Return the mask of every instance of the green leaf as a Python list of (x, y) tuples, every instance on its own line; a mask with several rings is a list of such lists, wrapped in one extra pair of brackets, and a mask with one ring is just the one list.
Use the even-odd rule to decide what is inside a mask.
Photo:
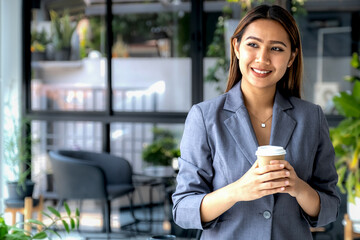
[[(337, 170), (338, 171), (341, 169), (339, 168), (344, 168), (344, 167), (346, 168), (346, 158), (342, 158), (338, 159), (335, 163), (335, 167)], [(344, 164), (345, 166), (343, 166)]]
[(358, 54), (355, 52), (354, 52), (352, 56), (351, 62), (350, 63), (353, 68), (359, 69), (360, 67), (360, 63)]
[(62, 223), (67, 233), (71, 232), (70, 231), (70, 229), (68, 223), (64, 220), (62, 220)]
[(47, 234), (44, 232), (40, 232), (36, 234), (33, 236), (33, 239), (43, 239), (47, 238)]
[(33, 224), (40, 225), (46, 227), (46, 226), (43, 222), (33, 219), (29, 219), (28, 222)]
[(70, 221), (71, 229), (74, 229), (75, 227), (75, 220), (72, 218), (70, 218)]
[(353, 172), (349, 172), (346, 181), (346, 188), (348, 196), (348, 201), (355, 203), (355, 197), (354, 190), (356, 181), (355, 174)]
[(13, 227), (10, 227), (9, 231), (14, 232), (24, 232), (26, 231), (22, 228), (20, 228), (12, 226)]
[(358, 81), (360, 81), (360, 77), (356, 76), (345, 76), (344, 79), (345, 81), (352, 82), (352, 83)]
[(76, 208), (75, 215), (76, 217), (80, 217), (80, 212), (78, 208)]
[(346, 190), (343, 185), (342, 183), (338, 182), (337, 185), (339, 189), (342, 194), (346, 194)]
[(352, 95), (356, 100), (358, 102), (360, 102), (360, 81), (355, 81), (353, 88)]
[(56, 231), (49, 229), (46, 230), (51, 233), (57, 235), (61, 240), (61, 238), (60, 234)]
[(48, 206), (48, 210), (53, 213), (53, 214), (59, 218), (61, 218), (61, 216), (59, 212), (57, 210), (50, 206)]
[[(343, 138), (342, 140), (343, 144), (350, 145), (351, 145), (357, 142), (356, 139), (350, 139), (353, 137), (358, 138), (360, 135), (360, 119), (355, 119), (349, 118), (351, 119), (347, 119), (341, 122), (338, 128), (339, 132), (336, 134), (338, 134)], [(352, 141), (348, 143), (344, 143), (345, 139), (346, 140)]]
[(347, 167), (348, 166), (344, 165), (337, 170), (338, 178), (338, 182), (342, 184), (344, 180), (345, 175), (347, 168)]
[(32, 239), (30, 235), (27, 235), (22, 232), (12, 232), (11, 234), (7, 234), (4, 239), (7, 240), (28, 240)]
[(355, 176), (355, 195), (356, 197), (360, 197), (360, 169), (357, 169)]
[(54, 221), (52, 217), (48, 214), (46, 212), (42, 211), (42, 214), (47, 217)]
[(348, 192), (347, 199), (348, 197), (348, 202), (355, 204), (355, 196), (353, 192)]
[(360, 105), (353, 96), (345, 92), (341, 92), (340, 95), (341, 96), (335, 96), (333, 99), (334, 105), (335, 103), (335, 107), (339, 112), (339, 113), (345, 116), (346, 117), (354, 117), (359, 118), (360, 116)]
[(65, 201), (64, 203), (64, 207), (66, 211), (68, 216), (70, 217), (71, 215), (71, 211), (67, 203)]

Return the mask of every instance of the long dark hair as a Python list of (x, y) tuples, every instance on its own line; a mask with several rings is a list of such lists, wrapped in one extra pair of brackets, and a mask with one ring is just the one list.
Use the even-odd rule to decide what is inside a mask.
[(284, 96), (290, 96), (301, 97), (301, 91), (303, 68), (303, 62), (301, 42), (300, 37), (300, 33), (294, 18), (292, 16), (288, 11), (281, 7), (276, 5), (271, 6), (265, 5), (261, 5), (254, 8), (247, 13), (240, 21), (231, 39), (230, 45), (231, 47), (230, 66), (226, 92), (230, 90), (233, 86), (241, 80), (242, 76), (239, 67), (239, 61), (235, 54), (233, 43), (233, 39), (237, 39), (239, 43), (248, 25), (259, 19), (268, 19), (273, 20), (281, 24), (287, 33), (288, 33), (291, 44), (291, 51), (294, 52), (298, 49), (298, 52), (293, 63), (290, 68), (289, 67), (281, 80), (277, 84), (277, 88)]

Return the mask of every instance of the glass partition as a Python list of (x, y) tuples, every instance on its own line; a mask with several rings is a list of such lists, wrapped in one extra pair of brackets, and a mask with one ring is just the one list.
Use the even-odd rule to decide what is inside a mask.
[(143, 1), (136, 4), (114, 2), (113, 9), (114, 18), (112, 24), (113, 28), (114, 44), (112, 50), (112, 74), (113, 96), (113, 107), (115, 111), (166, 111), (187, 112), (191, 105), (191, 60), (189, 56), (190, 46), (190, 3), (176, 3), (176, 1), (169, 2), (169, 6), (151, 1)]
[[(116, 155), (121, 156), (125, 158), (131, 163), (134, 172), (143, 173), (146, 168), (155, 164), (145, 161), (144, 160), (143, 153), (147, 147), (157, 141), (156, 137), (159, 132), (167, 134), (171, 137), (174, 144), (174, 149), (180, 148), (179, 147), (184, 126), (183, 124), (162, 124), (140, 123), (112, 123), (111, 126), (111, 145), (112, 153)], [(154, 147), (154, 151), (158, 150), (158, 146)]]
[(105, 19), (103, 15), (89, 16), (85, 15), (85, 8), (81, 11), (71, 11), (71, 6), (64, 6), (64, 10), (58, 10), (44, 8), (32, 10), (33, 17), (31, 24), (31, 96), (32, 110), (82, 111), (105, 111), (106, 66), (105, 51)]
[(102, 136), (103, 136), (101, 123), (93, 122), (67, 121), (45, 122), (47, 121), (32, 121), (31, 127), (32, 147), (32, 178), (36, 183), (37, 191), (43, 192), (47, 192), (48, 185), (47, 175), (51, 173), (52, 169), (48, 153), (48, 151), (60, 149), (79, 150), (85, 150), (97, 152), (102, 152)]

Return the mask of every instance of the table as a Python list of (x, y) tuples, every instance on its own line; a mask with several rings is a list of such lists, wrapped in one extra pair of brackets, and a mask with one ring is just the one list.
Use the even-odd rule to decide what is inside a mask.
[[(141, 194), (139, 190), (139, 196), (142, 203), (141, 204), (142, 207), (148, 206), (149, 219), (139, 220), (142, 222), (149, 222), (150, 227), (149, 232), (153, 231), (152, 230), (153, 223), (162, 223), (163, 228), (166, 232), (171, 230), (172, 212), (171, 196), (175, 189), (175, 185), (176, 173), (171, 167), (167, 168), (161, 167), (160, 168), (154, 167), (150, 167), (145, 169), (141, 172), (133, 172), (133, 184), (137, 187), (149, 187), (148, 203), (143, 202)], [(154, 207), (159, 205), (154, 202), (154, 198), (155, 190), (159, 190), (160, 199), (159, 203), (163, 203), (160, 213), (164, 213), (164, 217), (161, 216), (159, 217), (154, 216)]]

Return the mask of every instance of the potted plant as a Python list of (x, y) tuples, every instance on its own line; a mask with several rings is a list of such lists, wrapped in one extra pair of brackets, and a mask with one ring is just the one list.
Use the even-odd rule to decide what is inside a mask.
[[(3, 216), (0, 216), (0, 240), (21, 240), (44, 239), (51, 239), (51, 235), (57, 235), (61, 240), (61, 237), (57, 230), (54, 230), (55, 225), (60, 222), (63, 226), (66, 232), (69, 233), (75, 229), (79, 229), (79, 222), (80, 214), (77, 208), (75, 212), (75, 215), (73, 215), (67, 203), (65, 201), (64, 205), (67, 215), (63, 216), (55, 209), (49, 206), (48, 209), (51, 213), (51, 215), (44, 212), (42, 213), (50, 219), (50, 223), (46, 224), (42, 221), (31, 219), (27, 222), (19, 222), (13, 226), (7, 225)], [(27, 224), (33, 227), (37, 227), (38, 231), (34, 233), (34, 232), (25, 231), (22, 227)]]
[[(359, 76), (355, 75), (344, 79), (353, 83), (353, 88), (351, 92), (343, 91), (332, 99), (337, 110), (344, 118), (337, 127), (330, 130), (330, 134), (337, 158), (336, 164), (335, 164), (339, 178), (338, 183), (338, 187), (342, 193), (347, 193), (348, 205), (348, 212), (350, 219), (354, 222), (360, 222), (360, 170), (359, 166), (360, 148), (360, 80)], [(358, 72), (360, 69), (360, 63), (358, 54), (354, 52), (351, 62), (351, 66)], [(360, 224), (354, 224), (354, 231), (360, 232)]]
[(31, 33), (31, 51), (32, 61), (38, 61), (45, 60), (46, 56), (46, 46), (49, 42), (49, 40), (46, 32), (43, 28), (42, 31), (33, 30)]
[(176, 139), (174, 135), (171, 131), (165, 129), (157, 128), (153, 128), (153, 142), (150, 144), (145, 146), (142, 153), (143, 160), (148, 163), (152, 165), (148, 170), (149, 171), (159, 172), (160, 171), (164, 172), (164, 171), (169, 173), (174, 171), (171, 166), (174, 158), (180, 157), (180, 151)]
[(16, 200), (22, 200), (28, 196), (32, 196), (34, 185), (35, 183), (28, 179), (31, 174), (31, 145), (32, 143), (31, 136), (23, 137), (27, 127), (29, 127), (29, 121), (25, 120), (21, 120), (17, 121), (12, 117), (12, 123), (5, 133), (4, 150), (4, 157), (8, 172), (7, 173), (8, 180), (7, 182), (9, 199)]
[(51, 25), (52, 33), (52, 42), (54, 46), (55, 50), (54, 54), (55, 60), (69, 60), (71, 51), (71, 42), (72, 36), (77, 26), (77, 23), (71, 21), (70, 15), (66, 9), (61, 17), (60, 17), (58, 13), (53, 10), (50, 10)]

